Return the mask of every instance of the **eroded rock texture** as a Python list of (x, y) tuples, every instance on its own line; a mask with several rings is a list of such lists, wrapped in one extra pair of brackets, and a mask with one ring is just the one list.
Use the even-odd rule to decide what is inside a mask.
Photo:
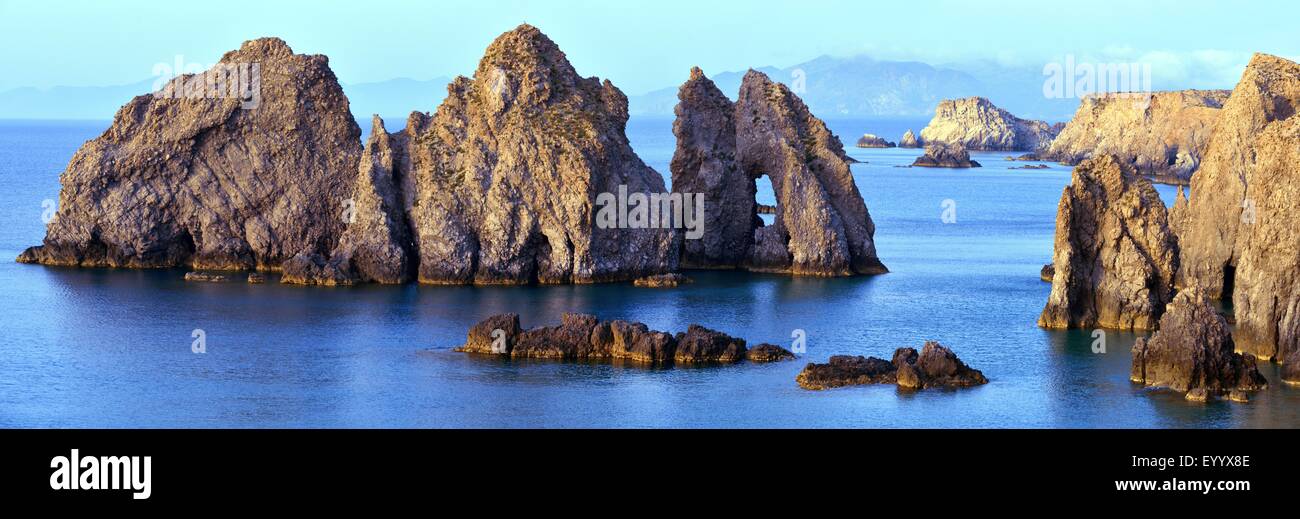
[(805, 389), (818, 390), (855, 385), (884, 384), (896, 384), (903, 389), (954, 388), (977, 386), (988, 382), (982, 373), (966, 365), (952, 351), (936, 342), (931, 341), (926, 343), (919, 354), (914, 348), (898, 348), (890, 361), (873, 357), (851, 356), (834, 356), (825, 364), (809, 363), (796, 378), (797, 383)]
[(1235, 340), (1237, 349), (1263, 359), (1289, 360), (1300, 347), (1300, 226), (1297, 202), (1300, 196), (1300, 118), (1295, 117), (1300, 104), (1300, 65), (1275, 56), (1256, 54), (1222, 110), (1200, 170), (1193, 176), (1189, 200), (1177, 213), (1183, 259), (1178, 286), (1203, 288), (1211, 298), (1231, 299), (1237, 325)]
[(1165, 388), (1187, 393), (1190, 400), (1204, 400), (1204, 395), (1228, 395), (1233, 391), (1252, 391), (1265, 388), (1268, 384), (1256, 367), (1255, 357), (1235, 353), (1235, 344), (1227, 323), (1201, 291), (1192, 289), (1183, 291), (1168, 305), (1168, 310), (1160, 320), (1160, 330), (1150, 338), (1139, 339), (1133, 348), (1131, 379), (1147, 386)]
[(753, 240), (754, 228), (761, 222), (756, 214), (755, 183), (740, 167), (736, 159), (736, 131), (734, 105), (699, 68), (693, 68), (689, 80), (681, 86), (673, 130), (678, 142), (671, 166), (673, 192), (704, 194), (704, 235), (698, 239), (684, 239), (680, 262), (684, 268), (735, 268), (744, 264)]
[(1042, 121), (1021, 119), (994, 105), (987, 99), (980, 97), (970, 97), (956, 100), (944, 100), (937, 106), (935, 116), (920, 134), (921, 141), (926, 145), (938, 143), (957, 144), (971, 150), (988, 151), (1013, 151), (1017, 150), (1036, 151), (1046, 149), (1060, 128)]
[(1108, 94), (1085, 97), (1073, 118), (1052, 142), (1044, 158), (1072, 165), (1094, 156), (1114, 155), (1122, 162), (1131, 163), (1139, 173), (1170, 182), (1187, 182), (1199, 166), (1222, 107), (1230, 92), (1225, 90), (1202, 91), (1187, 90), (1146, 94)]
[(619, 320), (602, 322), (592, 315), (565, 313), (560, 325), (525, 330), (520, 327), (518, 314), (503, 314), (490, 317), (471, 327), (465, 344), (455, 350), (463, 352), (507, 356), (512, 358), (587, 361), (625, 360), (638, 363), (665, 365), (730, 364), (742, 361), (765, 362), (793, 359), (793, 353), (777, 346), (765, 344), (754, 350), (747, 349), (745, 341), (698, 325), (691, 325), (687, 331), (676, 335), (650, 329), (644, 324)]
[(676, 234), (671, 229), (635, 228), (605, 227), (597, 223), (596, 199), (603, 194), (664, 193), (663, 179), (635, 155), (624, 132), (628, 116), (626, 96), (610, 82), (579, 76), (555, 43), (533, 26), (523, 25), (495, 39), (482, 58), (473, 79), (458, 77), (448, 88), (449, 96), (433, 115), (412, 114), (402, 138), (409, 148), (401, 168), (408, 218), (413, 227), (420, 282), (436, 284), (467, 284), (583, 283), (624, 280), (677, 269)]
[(751, 70), (744, 77), (735, 110), (737, 130), (737, 157), (742, 168), (752, 180), (766, 175), (770, 178), (778, 204), (774, 225), (756, 228), (747, 266), (750, 270), (821, 276), (836, 276), (883, 273), (887, 270), (877, 257), (873, 239), (875, 227), (850, 172), (849, 160), (840, 141), (823, 122), (812, 115), (805, 104), (784, 85), (772, 81), (764, 74)]
[[(279, 269), (284, 261), (301, 252), (328, 254), (344, 231), (343, 203), (351, 194), (361, 148), (360, 131), (350, 113), (348, 101), (323, 55), (295, 55), (286, 43), (273, 37), (249, 41), (220, 59), (221, 67), (246, 64), (247, 75), (239, 81), (227, 77), (223, 98), (195, 88), (216, 75), (180, 76), (163, 89), (175, 95), (139, 95), (119, 110), (109, 130), (81, 147), (62, 176), (59, 209), (41, 246), (24, 251), (18, 261), (55, 265), (147, 268), (185, 266), (201, 269)], [(261, 98), (247, 107), (238, 90), (228, 88), (243, 82)]]
[(1079, 328), (1096, 327), (1143, 330), (1154, 328), (1173, 294), (1174, 279), (1179, 263), (1177, 238), (1170, 228), (1165, 207), (1150, 181), (1136, 173), (1131, 166), (1106, 155), (1083, 162), (1074, 171), (1071, 185), (1065, 189), (1059, 205), (1054, 249), (1052, 289), (1038, 325), (1049, 328)]
[(945, 168), (962, 169), (983, 167), (980, 163), (971, 159), (968, 151), (962, 146), (958, 144), (950, 144), (937, 143), (926, 145), (924, 154), (913, 161), (912, 167)]

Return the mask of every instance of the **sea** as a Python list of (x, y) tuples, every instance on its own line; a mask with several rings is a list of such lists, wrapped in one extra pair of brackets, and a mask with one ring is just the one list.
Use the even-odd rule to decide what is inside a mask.
[[(71, 269), (18, 264), (12, 260), (25, 248), (42, 241), (45, 219), (58, 199), (59, 175), (79, 146), (106, 130), (109, 121), (0, 121), (0, 411), (0, 428), (1186, 428), (1300, 427), (1300, 389), (1282, 385), (1276, 365), (1261, 365), (1272, 386), (1248, 403), (1189, 403), (1176, 393), (1140, 388), (1129, 382), (1130, 346), (1140, 335), (1115, 331), (1047, 331), (1034, 324), (1051, 290), (1038, 273), (1051, 260), (1056, 209), (1071, 169), (1053, 164), (1047, 170), (1014, 170), (1005, 153), (974, 153), (984, 168), (966, 170), (906, 169), (920, 150), (853, 148), (862, 133), (874, 133), (895, 141), (909, 128), (919, 132), (925, 120), (829, 120), (857, 163), (851, 168), (877, 228), (876, 249), (891, 273), (872, 277), (820, 279), (737, 272), (688, 272), (696, 283), (675, 289), (638, 289), (624, 283), (587, 286), (502, 287), (369, 286), (338, 288), (184, 282), (182, 270)], [(501, 312), (517, 312), (527, 328), (557, 323), (564, 312), (587, 312), (605, 319), (637, 320), (661, 330), (678, 331), (699, 324), (759, 343), (806, 346), (797, 362), (658, 369), (608, 364), (505, 360), (454, 353), (472, 323)], [(794, 382), (803, 365), (838, 355), (891, 356), (896, 347), (918, 347), (937, 340), (987, 376), (990, 384), (970, 389), (907, 392), (885, 385), (808, 392)], [(628, 124), (629, 139), (645, 162), (666, 176), (674, 145), (671, 119), (637, 118)], [(770, 185), (760, 183), (759, 201), (773, 202)], [(1173, 188), (1159, 186), (1163, 199), (1172, 202)]]

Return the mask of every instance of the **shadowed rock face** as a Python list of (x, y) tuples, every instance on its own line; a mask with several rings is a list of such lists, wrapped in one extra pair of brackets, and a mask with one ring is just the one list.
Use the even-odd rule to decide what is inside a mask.
[(409, 251), (411, 247), (408, 226), (402, 209), (398, 183), (394, 176), (402, 151), (392, 145), (393, 139), (385, 130), (382, 120), (376, 115), (372, 121), (372, 131), (360, 162), (353, 197), (348, 201), (351, 205), (344, 213), (346, 228), (329, 258), (313, 252), (299, 254), (284, 264), (282, 282), (296, 284), (348, 285), (363, 282), (390, 284), (406, 283), (412, 279), (412, 263)]
[(1132, 381), (1148, 386), (1166, 388), (1187, 393), (1189, 399), (1203, 400), (1202, 392), (1209, 395), (1226, 395), (1235, 390), (1250, 391), (1266, 388), (1267, 383), (1256, 367), (1255, 358), (1234, 353), (1235, 345), (1227, 323), (1200, 290), (1191, 289), (1180, 292), (1160, 321), (1160, 330), (1150, 338), (1139, 339), (1133, 348)]
[(582, 314), (563, 314), (561, 325), (524, 330), (520, 328), (517, 314), (503, 314), (487, 318), (470, 329), (465, 344), (455, 349), (462, 352), (506, 356), (513, 358), (586, 361), (609, 360), (624, 360), (638, 363), (663, 365), (730, 364), (742, 361), (763, 362), (793, 359), (794, 354), (775, 345), (764, 344), (752, 351), (747, 349), (745, 341), (698, 325), (691, 325), (687, 331), (676, 335), (650, 330), (645, 324), (622, 321), (599, 321), (596, 317)]
[(833, 135), (823, 122), (812, 115), (802, 101), (784, 85), (773, 82), (764, 74), (751, 70), (744, 77), (735, 110), (737, 133), (737, 158), (742, 169), (754, 180), (764, 175), (770, 177), (778, 205), (773, 226), (756, 228), (747, 266), (751, 270), (822, 276), (836, 276), (883, 273), (887, 270), (877, 257), (873, 239), (874, 225), (850, 172), (850, 162), (839, 139)]
[(1188, 90), (1138, 95), (1131, 94), (1090, 96), (1084, 99), (1074, 117), (1054, 140), (1044, 156), (1046, 160), (1053, 160), (1072, 165), (1094, 156), (1115, 155), (1120, 161), (1132, 164), (1139, 173), (1173, 181), (1187, 181), (1199, 166), (1222, 107), (1230, 92), (1225, 90), (1202, 91)]
[(1274, 56), (1256, 54), (1222, 110), (1200, 170), (1193, 176), (1190, 197), (1178, 213), (1183, 268), (1179, 275), (1179, 287), (1202, 287), (1210, 298), (1231, 298), (1237, 325), (1235, 340), (1237, 349), (1263, 359), (1288, 360), (1300, 347), (1300, 217), (1296, 214), (1300, 190), (1300, 124), (1295, 114), (1300, 105), (1300, 65)]
[(1071, 185), (1065, 189), (1058, 209), (1051, 294), (1039, 320), (1039, 325), (1048, 328), (1079, 328), (1096, 327), (1142, 330), (1153, 329), (1173, 293), (1173, 280), (1178, 268), (1178, 242), (1168, 224), (1165, 206), (1150, 182), (1109, 155), (1081, 163), (1074, 171)]
[(602, 228), (596, 223), (598, 196), (617, 196), (622, 185), (627, 193), (664, 193), (663, 179), (634, 154), (625, 135), (627, 97), (609, 82), (580, 77), (557, 46), (536, 28), (524, 25), (501, 36), (489, 46), (473, 78), (458, 78), (448, 87), (449, 95), (434, 115), (412, 114), (402, 140), (409, 148), (400, 169), (409, 220), (415, 228), (414, 240), (419, 259), (418, 280), (434, 284), (465, 284), (583, 283), (624, 280), (676, 269), (676, 233), (662, 228)]
[(953, 168), (962, 169), (983, 167), (980, 163), (971, 159), (967, 150), (959, 144), (926, 144), (926, 150), (924, 154), (916, 159), (912, 165), (914, 167), (945, 168)]
[(705, 194), (703, 222), (706, 233), (699, 239), (684, 239), (680, 266), (687, 268), (724, 268), (741, 266), (747, 258), (755, 227), (762, 221), (756, 216), (755, 183), (738, 165), (736, 159), (736, 130), (733, 104), (699, 68), (693, 68), (689, 79), (679, 90), (679, 103), (675, 109), (677, 116), (673, 128), (678, 143), (671, 165), (673, 192)]
[(265, 38), (247, 42), (221, 58), (220, 65), (247, 64), (247, 84), (255, 85), (252, 64), (257, 64), (260, 100), (246, 110), (238, 96), (185, 98), (186, 86), (203, 81), (195, 76), (176, 77), (169, 86), (180, 98), (149, 95), (136, 97), (118, 111), (110, 128), (77, 151), (63, 175), (58, 214), (49, 225), (43, 245), (25, 250), (18, 261), (56, 265), (148, 268), (183, 266), (206, 269), (279, 269), (283, 262), (299, 252), (328, 253), (344, 231), (343, 204), (351, 195), (361, 150), (360, 131), (350, 113), (348, 102), (324, 56), (295, 54), (281, 39)]
[(936, 108), (935, 116), (921, 133), (920, 137), (923, 144), (957, 144), (971, 150), (990, 151), (1036, 151), (1046, 149), (1060, 129), (1042, 121), (1021, 119), (994, 105), (987, 99), (980, 96), (960, 99), (942, 101)]
[(926, 343), (919, 354), (914, 348), (900, 348), (895, 351), (892, 362), (873, 357), (851, 356), (834, 356), (825, 364), (809, 363), (795, 379), (805, 389), (818, 390), (855, 385), (886, 384), (896, 384), (903, 389), (953, 388), (977, 386), (988, 382), (982, 373), (967, 366), (949, 349), (932, 341)]

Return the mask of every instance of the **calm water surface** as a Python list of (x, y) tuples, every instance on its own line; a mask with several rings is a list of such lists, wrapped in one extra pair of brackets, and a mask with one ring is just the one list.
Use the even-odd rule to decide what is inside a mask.
[[(871, 278), (807, 279), (730, 272), (692, 273), (697, 283), (676, 290), (643, 290), (624, 285), (505, 288), (443, 287), (365, 287), (338, 289), (242, 284), (186, 284), (180, 271), (77, 270), (21, 265), (11, 261), (23, 248), (41, 241), (43, 200), (57, 200), (58, 176), (76, 148), (106, 128), (107, 122), (70, 123), (0, 121), (0, 333), (0, 427), (1293, 427), (1300, 426), (1300, 391), (1279, 385), (1276, 367), (1264, 369), (1274, 386), (1249, 404), (1189, 404), (1176, 395), (1137, 389), (1127, 381), (1132, 334), (1109, 332), (1107, 354), (1093, 354), (1089, 332), (1048, 332), (1033, 325), (1050, 289), (1037, 274), (1050, 257), (1056, 204), (1069, 178), (1068, 168), (1012, 172), (1000, 154), (975, 154), (986, 168), (966, 171), (906, 169), (918, 150), (849, 150), (861, 163), (852, 168), (878, 228), (877, 247), (891, 274)], [(789, 343), (793, 329), (807, 332), (809, 352), (797, 363), (658, 370), (604, 365), (501, 361), (453, 353), (469, 325), (493, 313), (518, 311), (526, 327), (552, 323), (566, 310), (643, 321), (655, 328), (678, 331), (695, 322), (758, 342)], [(897, 346), (919, 346), (927, 339), (939, 340), (986, 374), (992, 383), (976, 389), (905, 394), (888, 385), (813, 392), (800, 389), (793, 380), (805, 361), (822, 361), (834, 354), (890, 355)], [(670, 120), (633, 120), (628, 133), (645, 161), (665, 175), (673, 149)], [(849, 144), (868, 131), (895, 141), (907, 127), (919, 130), (925, 121), (831, 121), (832, 128)], [(206, 332), (207, 355), (190, 351), (194, 329)], [(940, 219), (945, 199), (956, 203), (957, 223), (946, 225)]]

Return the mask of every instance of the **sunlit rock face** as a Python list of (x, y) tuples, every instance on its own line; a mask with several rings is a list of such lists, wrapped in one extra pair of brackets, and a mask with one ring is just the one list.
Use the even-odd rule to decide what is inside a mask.
[(986, 98), (977, 97), (970, 98), (943, 100), (936, 108), (935, 116), (920, 134), (921, 143), (959, 145), (969, 150), (986, 151), (1044, 151), (1060, 129), (1042, 121), (1021, 119), (996, 106)]

